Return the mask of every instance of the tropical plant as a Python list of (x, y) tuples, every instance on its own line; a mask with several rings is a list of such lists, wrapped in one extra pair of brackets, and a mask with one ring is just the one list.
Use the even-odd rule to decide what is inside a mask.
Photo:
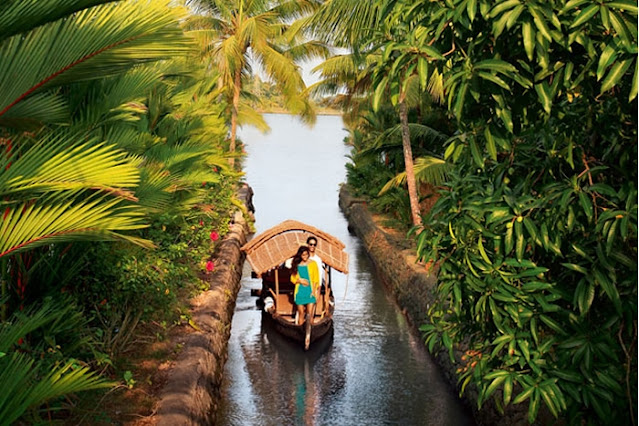
[[(237, 127), (239, 123), (242, 88), (253, 69), (253, 63), (257, 64), (269, 79), (275, 83), (284, 100), (286, 109), (310, 122), (314, 121), (314, 111), (305, 91), (305, 85), (296, 61), (304, 60), (317, 56), (325, 56), (327, 52), (325, 47), (318, 42), (304, 40), (301, 32), (294, 21), (313, 11), (318, 2), (305, 0), (285, 1), (205, 0), (189, 0), (188, 4), (192, 5), (197, 14), (188, 21), (187, 29), (195, 30), (203, 46), (203, 56), (220, 72), (220, 83), (225, 91), (227, 102), (230, 108), (230, 140), (229, 151), (234, 154), (236, 147)], [(252, 115), (246, 107), (243, 113), (248, 116)]]
[(478, 387), (480, 406), (491, 399), (498, 407), (527, 403), (529, 422), (536, 420), (540, 407), (573, 423), (634, 423), (636, 402), (637, 270), (637, 42), (637, 4), (625, 1), (595, 2), (580, 0), (523, 3), (517, 0), (496, 2), (467, 1), (395, 3), (409, 22), (419, 18), (421, 42), (446, 56), (434, 62), (442, 76), (449, 110), (460, 126), (446, 148), (445, 159), (455, 165), (423, 232), (418, 237), (419, 256), (439, 263), (439, 283), (436, 290), (437, 302), (430, 309), (431, 324), (423, 326), (431, 350), (441, 343), (452, 355), (455, 348), (466, 348), (459, 371), (462, 392), (470, 383)]
[[(66, 346), (61, 347), (61, 342), (55, 338), (68, 329), (75, 329), (83, 322), (82, 318), (74, 309), (72, 304), (57, 306), (50, 300), (38, 308), (33, 307), (23, 312), (17, 313), (9, 320), (0, 324), (0, 382), (3, 386), (0, 395), (0, 425), (11, 425), (31, 409), (35, 410), (43, 404), (66, 394), (114, 386), (110, 382), (98, 377), (85, 365), (74, 359), (63, 360), (51, 357), (64, 350), (68, 355), (72, 354)], [(39, 332), (44, 334), (33, 339), (30, 337)], [(35, 412), (30, 417), (39, 418)]]
[[(130, 189), (140, 181), (135, 161), (103, 139), (88, 137), (81, 132), (50, 131), (42, 126), (47, 123), (70, 123), (69, 90), (58, 90), (73, 82), (100, 79), (129, 71), (133, 65), (162, 59), (184, 53), (188, 43), (177, 23), (181, 15), (168, 6), (169, 2), (155, 2), (151, 5), (140, 1), (117, 2), (79, 10), (68, 2), (60, 1), (61, 8), (54, 10), (35, 1), (9, 3), (5, 7), (3, 17), (11, 17), (6, 23), (5, 38), (0, 40), (0, 93), (4, 94), (0, 106), (0, 121), (4, 154), (1, 159), (0, 186), (4, 200), (4, 218), (0, 231), (0, 256), (18, 253), (39, 246), (75, 238), (126, 239), (144, 244), (143, 240), (127, 237), (118, 231), (143, 227), (140, 211), (129, 201), (133, 200)], [(20, 22), (28, 18), (41, 24), (37, 27), (27, 26), (25, 31), (17, 34), (13, 22)], [(68, 9), (69, 13), (60, 19), (59, 11)], [(135, 15), (135, 20), (125, 19)]]
[[(130, 0), (118, 2), (59, 0), (55, 2), (21, 1), (0, 5), (0, 92), (4, 95), (0, 104), (0, 141), (4, 148), (0, 157), (0, 189), (3, 195), (3, 219), (0, 229), (0, 251), (2, 294), (16, 297), (2, 299), (2, 328), (11, 327), (10, 309), (30, 311), (29, 303), (41, 301), (46, 294), (54, 294), (57, 300), (81, 281), (76, 274), (87, 266), (71, 255), (73, 246), (60, 243), (99, 240), (119, 240), (149, 247), (153, 244), (142, 231), (159, 212), (169, 210), (178, 216), (190, 213), (192, 207), (205, 203), (203, 180), (210, 185), (223, 180), (220, 174), (225, 168), (220, 145), (226, 130), (220, 115), (222, 104), (210, 102), (216, 95), (216, 81), (192, 75), (200, 69), (170, 59), (188, 54), (194, 45), (179, 26), (187, 11), (173, 7), (171, 0), (152, 2)], [(22, 329), (21, 335), (1, 339), (15, 353), (3, 357), (3, 402), (2, 421), (11, 421), (26, 410), (60, 394), (105, 386), (66, 351), (62, 353), (52, 347), (59, 365), (30, 362), (22, 345), (17, 356), (14, 345), (32, 329)], [(58, 313), (45, 308), (36, 315), (43, 322), (58, 323)], [(39, 337), (48, 344), (52, 335), (31, 333), (29, 350), (37, 346)], [(208, 216), (202, 205), (202, 218)], [(36, 363), (38, 368), (25, 374)]]

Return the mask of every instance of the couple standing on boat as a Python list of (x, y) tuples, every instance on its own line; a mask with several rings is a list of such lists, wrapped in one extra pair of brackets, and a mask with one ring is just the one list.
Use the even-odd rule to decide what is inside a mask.
[(300, 246), (292, 262), (292, 272), (290, 280), (295, 285), (294, 296), (294, 301), (297, 307), (296, 324), (303, 324), (307, 316), (309, 321), (314, 317), (315, 309), (315, 305), (319, 297), (321, 277), (320, 272), (322, 269), (322, 260), (316, 253), (316, 249), (318, 240), (313, 235), (307, 238), (306, 245)]

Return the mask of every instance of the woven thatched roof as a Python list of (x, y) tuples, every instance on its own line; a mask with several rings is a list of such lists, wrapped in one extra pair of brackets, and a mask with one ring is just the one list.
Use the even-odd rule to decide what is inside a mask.
[(276, 226), (267, 230), (256, 236), (242, 247), (254, 272), (259, 275), (279, 265), (295, 254), (301, 245), (306, 245), (306, 241), (309, 236), (315, 236), (319, 242), (316, 251), (324, 263), (343, 273), (348, 273), (348, 254), (342, 250), (346, 247), (340, 240), (314, 227), (295, 220), (287, 220)]

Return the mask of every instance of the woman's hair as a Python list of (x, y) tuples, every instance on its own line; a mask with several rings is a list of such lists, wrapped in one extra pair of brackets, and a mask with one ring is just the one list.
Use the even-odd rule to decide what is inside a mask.
[(310, 254), (308, 247), (304, 245), (303, 245), (301, 246), (300, 246), (296, 254), (294, 255), (291, 269), (293, 274), (297, 273), (298, 266), (301, 262), (302, 260), (302, 256), (301, 258), (302, 253), (307, 252)]

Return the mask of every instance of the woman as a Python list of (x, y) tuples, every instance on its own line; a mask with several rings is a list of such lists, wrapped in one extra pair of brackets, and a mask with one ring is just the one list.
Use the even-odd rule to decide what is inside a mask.
[(309, 314), (312, 320), (319, 289), (319, 273), (316, 262), (310, 260), (310, 255), (308, 247), (301, 245), (293, 259), (292, 266), (291, 282), (295, 284), (294, 295), (294, 300), (297, 307), (297, 313), (296, 324), (303, 324), (305, 320), (305, 314)]

